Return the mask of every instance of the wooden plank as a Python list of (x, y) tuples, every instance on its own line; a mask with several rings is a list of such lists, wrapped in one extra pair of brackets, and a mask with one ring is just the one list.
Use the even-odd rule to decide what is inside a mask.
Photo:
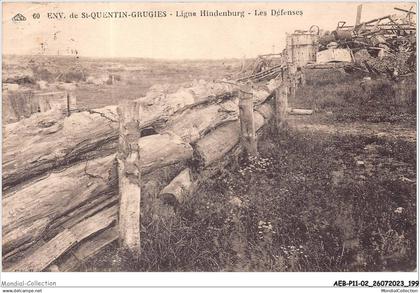
[(11, 267), (9, 270), (13, 272), (40, 272), (57, 258), (70, 248), (78, 242), (75, 237), (70, 230), (66, 229), (55, 237), (49, 242), (44, 245), (33, 254), (17, 263), (16, 265)]
[(84, 220), (71, 228), (70, 230), (76, 238), (78, 242), (94, 234), (107, 228), (113, 224), (116, 220), (116, 216), (118, 212), (118, 206), (116, 205), (108, 208)]
[(135, 254), (140, 254), (140, 212), (141, 190), (140, 150), (139, 144), (140, 132), (140, 103), (135, 101), (122, 101), (118, 107), (119, 121), (119, 129), (120, 133), (119, 138), (119, 147), (117, 156), (118, 160), (119, 192), (120, 201), (119, 214), (119, 235), (120, 245)]

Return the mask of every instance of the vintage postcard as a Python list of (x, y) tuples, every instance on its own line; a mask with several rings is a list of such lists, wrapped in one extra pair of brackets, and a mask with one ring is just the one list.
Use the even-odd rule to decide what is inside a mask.
[[(7, 3), (3, 4), (2, 69), (2, 271), (10, 272), (415, 272), (417, 267), (416, 122), (417, 6), (415, 2), (299, 2), (166, 3), (74, 2)], [(416, 287), (419, 281), (395, 275), (394, 279), (368, 281), (360, 286), (389, 287)]]

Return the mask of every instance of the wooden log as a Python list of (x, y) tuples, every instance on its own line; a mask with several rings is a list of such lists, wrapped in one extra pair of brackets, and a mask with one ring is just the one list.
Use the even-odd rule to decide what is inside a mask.
[[(53, 173), (44, 178), (26, 185), (21, 189), (14, 191), (3, 198), (3, 254), (17, 252), (21, 246), (33, 243), (39, 239), (54, 232), (61, 225), (68, 226), (72, 223), (77, 222), (89, 215), (90, 209), (84, 211), (84, 207), (88, 208), (94, 204), (100, 205), (99, 201), (113, 201), (112, 194), (113, 190), (116, 186), (116, 167), (114, 163), (115, 155), (79, 163), (59, 172)], [(146, 174), (161, 168), (183, 162), (192, 158), (193, 152), (192, 147), (176, 135), (168, 133), (144, 137), (139, 140), (139, 146), (142, 154), (140, 164), (144, 167), (141, 174)]]
[(45, 178), (14, 192), (7, 197), (3, 198), (3, 216), (2, 227), (3, 235), (2, 240), (3, 246), (3, 254), (14, 251), (18, 251), (20, 246), (33, 243), (40, 239), (54, 220), (63, 216), (71, 212), (75, 209), (91, 201), (102, 194), (106, 193), (116, 186), (116, 174), (112, 171), (115, 155), (104, 157), (87, 162), (80, 163), (67, 169), (57, 173), (53, 173)]
[(16, 185), (51, 170), (82, 160), (103, 156), (110, 154), (108, 146), (114, 154), (118, 135), (117, 126), (117, 119), (113, 107), (105, 107), (105, 108), (77, 113), (65, 118), (65, 114), (58, 110), (36, 114), (27, 119), (22, 120), (16, 123), (6, 125), (4, 134), (3, 147), (3, 174), (3, 191), (11, 186)]
[(169, 132), (143, 137), (139, 141), (140, 151), (142, 155), (140, 159), (140, 163), (142, 167), (142, 174), (148, 173), (153, 170), (177, 163), (182, 161), (186, 161), (192, 158), (193, 152), (192, 147), (178, 136)]
[(173, 206), (177, 206), (182, 203), (185, 199), (192, 191), (194, 185), (192, 180), (191, 171), (188, 167), (180, 173), (160, 192), (159, 197), (164, 203), (169, 204)]
[(282, 86), (278, 87), (275, 91), (275, 120), (277, 129), (280, 130), (284, 129), (284, 128), (286, 124), (287, 115), (288, 99), (288, 89), (285, 83)]
[(27, 257), (22, 259), (17, 263), (8, 269), (8, 271), (18, 272), (16, 271), (35, 272), (39, 272), (43, 270), (60, 256), (72, 247), (79, 242), (97, 232), (107, 228), (115, 221), (115, 217), (118, 209), (117, 206), (113, 206), (85, 220), (71, 228), (63, 231), (33, 253)]
[(197, 162), (200, 167), (206, 167), (215, 162), (219, 160), (236, 145), (239, 141), (239, 123), (236, 121), (230, 122), (217, 128), (201, 139), (195, 144), (194, 151), (194, 156)]
[(135, 254), (140, 254), (140, 221), (141, 181), (140, 150), (138, 141), (140, 137), (140, 104), (135, 101), (122, 101), (118, 108), (119, 120), (120, 125), (119, 146), (117, 157), (118, 158), (119, 196), (119, 239), (121, 247), (125, 248)]
[[(201, 139), (197, 141), (194, 147), (194, 160), (199, 168), (204, 168), (220, 160), (239, 143), (240, 135), (240, 126), (239, 121), (233, 121), (220, 126)], [(263, 126), (265, 121), (263, 116), (254, 110), (254, 116), (255, 130), (258, 131)]]
[(301, 109), (293, 108), (289, 108), (288, 110), (288, 114), (291, 115), (312, 115), (314, 111), (310, 109)]
[(232, 100), (228, 100), (218, 104), (212, 104), (188, 109), (178, 115), (175, 115), (168, 119), (168, 120), (164, 126), (157, 128), (157, 132), (170, 131), (178, 135), (186, 142), (192, 143), (196, 141), (218, 126), (227, 122), (237, 120), (238, 116), (237, 98)]
[[(103, 152), (112, 148), (116, 151), (118, 135), (118, 116), (116, 112), (116, 106), (108, 106), (103, 108), (74, 113), (69, 117), (57, 110), (38, 114), (31, 117), (4, 127), (3, 148), (3, 191), (12, 186), (16, 185), (54, 169), (79, 161), (104, 156), (111, 153)], [(214, 83), (208, 83), (204, 86), (200, 84), (188, 89), (182, 89), (169, 95), (164, 92), (151, 93), (140, 99), (143, 106), (141, 115), (142, 119), (140, 129), (161, 124), (173, 115), (177, 115), (188, 109), (205, 104), (210, 104), (225, 99), (230, 99), (234, 97), (232, 87), (224, 84)], [(38, 95), (46, 95), (51, 93), (39, 93)]]
[(247, 155), (253, 156), (257, 156), (257, 144), (255, 131), (254, 118), (253, 104), (252, 97), (252, 93), (249, 92), (247, 88), (240, 89), (239, 106), (240, 134), (241, 144), (245, 151)]

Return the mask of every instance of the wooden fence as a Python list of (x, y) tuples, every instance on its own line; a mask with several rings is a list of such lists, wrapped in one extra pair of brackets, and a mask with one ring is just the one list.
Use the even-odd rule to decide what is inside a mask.
[[(72, 113), (53, 109), (5, 126), (3, 148), (3, 212), (3, 241), (3, 267), (5, 271), (37, 271), (48, 270), (71, 271), (106, 245), (119, 238), (121, 246), (137, 254), (141, 253), (140, 248), (141, 204), (158, 197), (163, 203), (175, 206), (183, 203), (205, 177), (206, 172), (224, 163), (226, 157), (240, 153), (249, 156), (257, 156), (257, 135), (269, 121), (273, 121), (280, 132), (286, 127), (288, 108), (287, 104), (292, 89), (295, 85), (295, 76), (286, 71), (271, 89), (264, 85), (243, 83), (236, 86), (219, 83), (200, 83), (188, 88), (182, 88), (170, 95), (166, 91), (151, 91), (142, 99), (131, 101), (122, 101), (119, 105)], [(72, 100), (66, 96), (67, 109)], [(148, 128), (151, 135), (141, 136)]]
[[(118, 155), (119, 197), (119, 237), (121, 246), (135, 255), (140, 254), (141, 200), (141, 184), (140, 180), (141, 168), (141, 154), (138, 141), (140, 139), (138, 131), (141, 119), (139, 105), (136, 101), (123, 101), (118, 108), (120, 129)], [(248, 83), (243, 83), (238, 86), (239, 99), (238, 103), (239, 135), (239, 144), (243, 154), (247, 156), (258, 156), (257, 140), (254, 111), (252, 84)], [(294, 94), (296, 87), (296, 71), (288, 69), (281, 79), (277, 81), (278, 85), (274, 90), (274, 115), (276, 128), (279, 132), (284, 130), (287, 124), (288, 95)], [(181, 200), (193, 192), (193, 186), (192, 179), (191, 168), (187, 168), (182, 171), (162, 190), (161, 195), (165, 197), (165, 201), (179, 204)]]

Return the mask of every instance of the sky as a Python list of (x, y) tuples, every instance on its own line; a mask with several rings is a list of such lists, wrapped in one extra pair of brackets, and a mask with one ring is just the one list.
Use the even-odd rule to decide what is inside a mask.
[[(311, 25), (316, 25), (325, 30), (334, 30), (338, 21), (345, 21), (349, 24), (354, 24), (356, 16), (357, 6), (362, 2), (327, 2), (323, 3), (299, 2), (287, 3), (283, 2), (273, 3), (105, 3), (3, 3), (3, 54), (16, 54), (20, 55), (37, 54), (65, 55), (77, 52), (80, 56), (99, 57), (137, 57), (167, 59), (213, 59), (255, 57), (260, 54), (279, 52), (285, 47), (286, 33), (291, 33), (295, 30), (308, 30)], [(390, 14), (400, 14), (393, 7), (409, 9), (417, 4), (404, 2), (396, 3), (385, 2), (379, 3), (363, 3), (362, 21)], [(125, 11), (129, 13), (143, 11), (166, 11), (169, 16), (156, 18), (82, 19), (82, 13), (88, 13)], [(245, 11), (245, 17), (175, 17), (177, 12), (200, 12), (200, 10), (218, 11)], [(280, 16), (271, 16), (271, 10), (280, 10), (300, 12), (304, 15)], [(48, 13), (65, 13), (65, 19), (48, 19)], [(26, 21), (13, 21), (12, 19), (18, 12), (26, 17)], [(255, 16), (255, 10), (268, 12), (268, 16)], [(79, 15), (78, 19), (69, 18), (71, 13)]]

